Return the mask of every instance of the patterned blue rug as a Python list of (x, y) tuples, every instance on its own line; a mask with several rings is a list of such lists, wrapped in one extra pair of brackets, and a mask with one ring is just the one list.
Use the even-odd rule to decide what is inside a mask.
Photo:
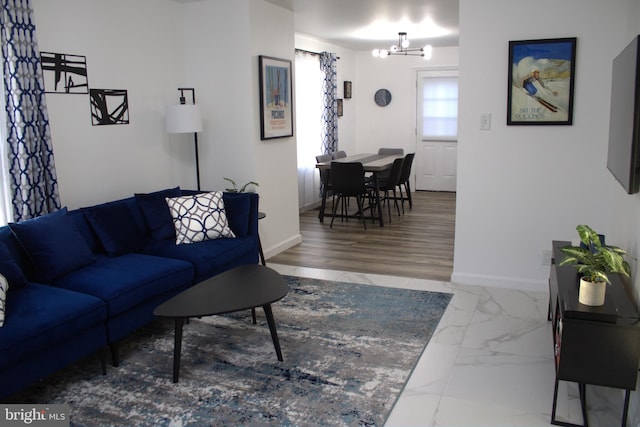
[(71, 426), (249, 426), (271, 425), (286, 426), (380, 426), (384, 423), (449, 303), (452, 294), (379, 287), (284, 276), (290, 287), (289, 295), (272, 305), (285, 362), (278, 362), (263, 311), (258, 309), (258, 324), (253, 326), (250, 311), (192, 320), (184, 329), (180, 383), (172, 384), (173, 322), (158, 320), (123, 342), (121, 350), (122, 361), (119, 369), (109, 366), (105, 377), (100, 374), (99, 362), (94, 357), (77, 363), (16, 396), (13, 401), (23, 403), (65, 403), (71, 406)]

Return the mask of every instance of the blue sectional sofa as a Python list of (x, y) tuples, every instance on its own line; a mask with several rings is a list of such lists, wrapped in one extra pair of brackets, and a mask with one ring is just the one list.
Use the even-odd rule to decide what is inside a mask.
[[(236, 266), (257, 263), (259, 250), (258, 223), (258, 195), (251, 193), (222, 193), (224, 208), (222, 218), (227, 220), (225, 230), (219, 238), (208, 236), (177, 244), (175, 226), (176, 215), (171, 216), (166, 200), (200, 200), (206, 193), (181, 190), (177, 187), (146, 194), (136, 194), (129, 198), (69, 211), (65, 209), (35, 219), (0, 227), (0, 273), (8, 279), (4, 325), (0, 327), (0, 399), (5, 398), (78, 359), (110, 348), (114, 366), (119, 365), (118, 342), (135, 330), (153, 320), (153, 309), (161, 303), (192, 285)], [(222, 222), (214, 227), (225, 226)]]

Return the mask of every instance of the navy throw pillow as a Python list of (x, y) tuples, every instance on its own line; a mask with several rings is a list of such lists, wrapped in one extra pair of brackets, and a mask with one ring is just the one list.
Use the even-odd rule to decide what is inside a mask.
[(144, 243), (144, 237), (141, 231), (136, 224), (134, 219), (126, 204), (122, 203), (114, 203), (102, 205), (89, 209), (85, 214), (88, 221), (101, 243), (107, 255), (112, 257), (136, 251), (141, 249)]
[(36, 281), (47, 283), (65, 274), (94, 262), (94, 257), (87, 243), (76, 227), (73, 221), (67, 214), (66, 207), (55, 212), (31, 219), (16, 223), (10, 223), (9, 227), (28, 255), (36, 272)]
[(173, 222), (166, 200), (166, 198), (180, 197), (183, 194), (179, 186), (174, 188), (166, 189), (151, 193), (136, 193), (135, 198), (138, 205), (143, 213), (148, 228), (154, 240), (175, 240), (175, 228)]
[(11, 254), (6, 245), (2, 242), (0, 242), (0, 274), (4, 276), (8, 282), (9, 286), (9, 289), (14, 290), (27, 286), (27, 280), (22, 270)]

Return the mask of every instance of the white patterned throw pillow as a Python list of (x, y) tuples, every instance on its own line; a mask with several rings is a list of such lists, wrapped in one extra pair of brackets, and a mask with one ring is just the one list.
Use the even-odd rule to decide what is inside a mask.
[(4, 323), (5, 316), (6, 296), (9, 287), (8, 282), (4, 276), (0, 274), (0, 327), (2, 327)]
[(226, 216), (222, 192), (211, 192), (196, 195), (166, 198), (167, 204), (174, 223), (176, 234), (176, 244), (192, 243), (224, 237), (231, 238), (235, 238), (234, 234), (230, 228)]

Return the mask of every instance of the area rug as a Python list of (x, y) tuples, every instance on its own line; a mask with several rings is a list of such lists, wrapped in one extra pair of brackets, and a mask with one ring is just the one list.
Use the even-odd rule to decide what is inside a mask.
[(16, 403), (69, 404), (71, 425), (76, 426), (332, 426), (383, 425), (451, 299), (452, 294), (391, 288), (284, 276), (291, 289), (286, 297), (272, 306), (285, 361), (278, 362), (263, 311), (258, 309), (258, 325), (252, 324), (250, 311), (191, 320), (184, 330), (180, 382), (172, 384), (173, 338), (173, 322), (159, 319), (122, 342), (120, 368), (108, 367), (106, 376), (101, 375), (98, 358), (89, 358), (57, 373), (13, 398)]

